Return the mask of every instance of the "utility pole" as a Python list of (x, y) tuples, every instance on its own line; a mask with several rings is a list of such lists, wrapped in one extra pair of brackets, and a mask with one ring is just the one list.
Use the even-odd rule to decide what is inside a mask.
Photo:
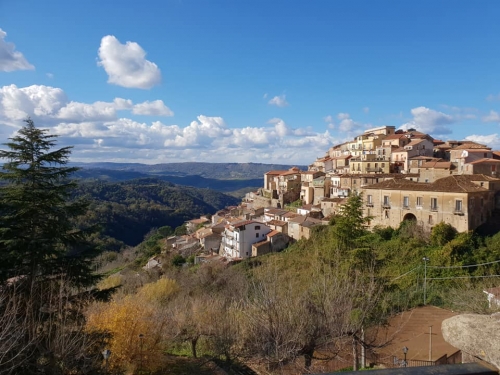
[(424, 261), (424, 282), (423, 286), (424, 294), (423, 301), (424, 307), (426, 304), (426, 289), (427, 269), (427, 263), (429, 260), (429, 258), (425, 256), (421, 259)]

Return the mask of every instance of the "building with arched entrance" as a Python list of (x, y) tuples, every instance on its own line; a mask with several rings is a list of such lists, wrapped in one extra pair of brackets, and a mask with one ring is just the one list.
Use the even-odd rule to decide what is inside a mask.
[(397, 179), (387, 180), (377, 184), (362, 187), (364, 202), (364, 215), (372, 217), (369, 227), (380, 226), (390, 226), (396, 228), (405, 220), (414, 220), (425, 229), (429, 230), (435, 225), (441, 222), (448, 223), (461, 232), (475, 229), (486, 221), (496, 208), (500, 189), (500, 179), (484, 175), (454, 175), (439, 179), (432, 183), (417, 182), (404, 179)]

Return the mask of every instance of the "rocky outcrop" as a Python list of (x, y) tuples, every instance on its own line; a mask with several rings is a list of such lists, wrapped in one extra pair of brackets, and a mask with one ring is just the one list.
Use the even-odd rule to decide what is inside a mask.
[(460, 349), (464, 352), (479, 358), (494, 365), (500, 369), (500, 313), (491, 315), (465, 314), (452, 317), (443, 321), (442, 326), (442, 333), (445, 340), (455, 347)]

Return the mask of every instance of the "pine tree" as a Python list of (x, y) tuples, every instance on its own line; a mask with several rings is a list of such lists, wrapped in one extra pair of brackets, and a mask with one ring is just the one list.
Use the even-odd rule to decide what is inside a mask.
[(91, 271), (91, 262), (97, 250), (87, 242), (87, 231), (77, 228), (73, 223), (73, 219), (86, 212), (87, 204), (82, 201), (70, 201), (70, 194), (77, 184), (69, 178), (78, 168), (67, 166), (72, 147), (66, 147), (55, 149), (57, 136), (49, 134), (47, 129), (38, 129), (29, 117), (24, 127), (6, 144), (7, 150), (0, 150), (0, 156), (5, 162), (0, 173), (0, 251), (0, 282), (4, 282), (10, 277), (21, 276), (33, 282), (63, 277), (74, 286), (84, 286), (92, 284), (96, 277)]

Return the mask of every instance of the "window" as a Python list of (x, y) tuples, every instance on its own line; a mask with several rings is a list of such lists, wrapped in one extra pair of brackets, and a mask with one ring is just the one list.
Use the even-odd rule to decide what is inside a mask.
[(491, 168), (492, 172), (495, 172), (496, 170), (496, 165), (492, 165)]
[(428, 224), (433, 224), (433, 216), (431, 215), (429, 215), (428, 220)]
[(260, 226), (255, 226), (255, 230), (260, 230), (261, 229)]
[(455, 211), (458, 212), (462, 212), (462, 200), (456, 200), (455, 203)]
[(256, 238), (260, 237), (259, 236), (259, 233), (256, 233)]
[(437, 198), (431, 198), (431, 210), (436, 210), (438, 209), (437, 202)]
[(389, 196), (384, 196), (383, 199), (383, 206), (386, 207), (390, 207), (390, 205)]
[(381, 167), (384, 168), (385, 167), (385, 163), (381, 163)]
[(405, 208), (409, 208), (409, 198), (408, 196), (404, 196), (403, 201), (403, 207)]
[(416, 206), (418, 207), (422, 207), (423, 203), (423, 198), (421, 197), (417, 197), (416, 202)]
[(388, 220), (389, 216), (389, 211), (387, 210), (385, 210), (385, 218), (387, 218)]

